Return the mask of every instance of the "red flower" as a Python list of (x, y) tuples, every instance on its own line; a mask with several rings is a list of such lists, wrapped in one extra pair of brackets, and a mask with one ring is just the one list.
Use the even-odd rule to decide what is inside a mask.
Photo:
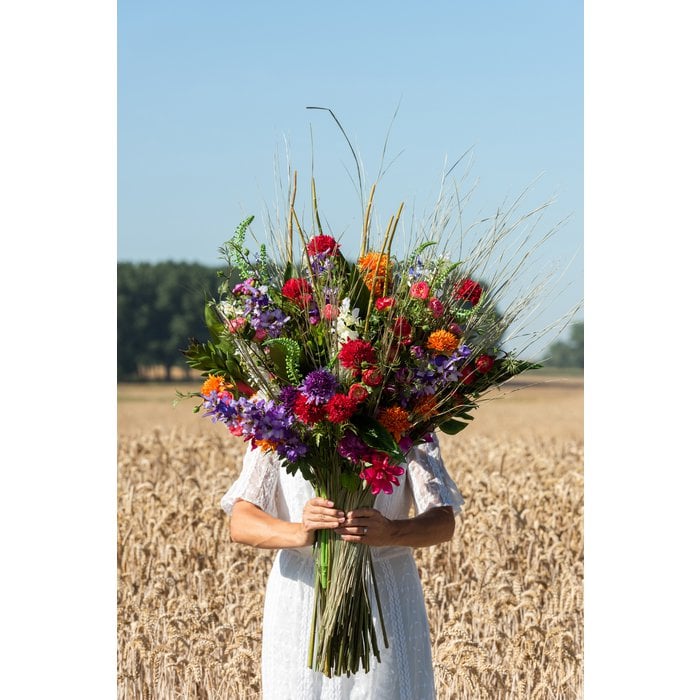
[(459, 284), (455, 291), (455, 295), (459, 298), (470, 302), (474, 307), (479, 301), (483, 291), (480, 285), (472, 279), (466, 279)]
[(393, 332), (402, 343), (410, 342), (410, 338), (412, 329), (408, 319), (402, 316), (398, 316), (393, 325)]
[(404, 468), (389, 464), (389, 458), (386, 454), (375, 451), (373, 451), (370, 457), (372, 466), (366, 468), (359, 474), (360, 478), (366, 481), (371, 489), (373, 494), (376, 495), (381, 491), (388, 494), (392, 493), (394, 485), (398, 485), (399, 481), (397, 477), (404, 473)]
[(461, 383), (466, 386), (467, 386), (473, 383), (476, 377), (476, 371), (473, 366), (473, 365), (469, 364), (463, 368), (460, 373)]
[(321, 234), (310, 239), (306, 248), (309, 255), (314, 256), (324, 253), (328, 253), (335, 255), (339, 247), (340, 247), (333, 237)]
[(371, 387), (375, 387), (380, 385), (382, 383), (383, 379), (382, 373), (376, 368), (366, 368), (362, 373), (362, 381), (367, 385)]
[(440, 318), (444, 313), (444, 306), (440, 300), (433, 296), (428, 303), (428, 307), (432, 314), (434, 318)]
[(340, 362), (343, 367), (354, 370), (355, 375), (359, 376), (363, 368), (363, 363), (372, 364), (376, 363), (376, 356), (373, 347), (368, 341), (359, 340), (350, 340), (344, 343), (339, 353), (338, 357)]
[(415, 298), (423, 300), (427, 299), (429, 295), (430, 291), (429, 285), (424, 281), (420, 281), (413, 284), (410, 289), (410, 295)]
[(328, 420), (334, 423), (341, 423), (350, 419), (357, 409), (357, 403), (349, 396), (337, 392), (326, 404), (326, 408)]
[(490, 371), (494, 364), (494, 358), (488, 355), (480, 355), (475, 361), (475, 365), (478, 372), (485, 374)]
[(285, 282), (281, 290), (282, 295), (292, 301), (298, 306), (302, 307), (308, 304), (312, 298), (312, 288), (308, 281), (301, 278), (291, 278)]
[(369, 395), (369, 393), (363, 385), (359, 383), (354, 383), (349, 387), (348, 394), (349, 397), (358, 404), (366, 400)]
[(303, 422), (309, 425), (312, 425), (326, 418), (326, 413), (325, 406), (307, 403), (306, 398), (303, 394), (299, 393), (295, 399), (293, 409), (296, 416)]
[(395, 299), (392, 297), (380, 297), (375, 300), (375, 307), (377, 311), (383, 311), (392, 308), (395, 304)]

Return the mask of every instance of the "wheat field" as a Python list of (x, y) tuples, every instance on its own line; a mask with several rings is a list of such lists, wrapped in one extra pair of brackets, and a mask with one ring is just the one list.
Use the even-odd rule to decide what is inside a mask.
[[(477, 409), (475, 423), (456, 437), (441, 436), (444, 460), (466, 500), (450, 543), (414, 550), (424, 588), (432, 639), (438, 699), (570, 699), (583, 697), (583, 390), (581, 378), (537, 380), (535, 386), (508, 385), (507, 390)], [(124, 385), (118, 389), (118, 697), (123, 700), (197, 698), (237, 700), (260, 698), (261, 617), (265, 583), (274, 553), (230, 543), (225, 515), (217, 503), (236, 476), (244, 446), (221, 427), (191, 413), (192, 402), (171, 407), (176, 386)]]

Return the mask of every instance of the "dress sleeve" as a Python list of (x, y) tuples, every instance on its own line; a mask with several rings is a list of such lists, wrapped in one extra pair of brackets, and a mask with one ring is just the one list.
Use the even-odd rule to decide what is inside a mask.
[(413, 496), (416, 516), (431, 508), (441, 506), (452, 506), (455, 515), (460, 512), (464, 500), (455, 483), (446, 471), (441, 454), (437, 437), (433, 432), (432, 436), (433, 442), (423, 443), (413, 448), (409, 453), (407, 459), (407, 475)]
[(273, 453), (265, 452), (260, 448), (251, 449), (249, 445), (244, 456), (242, 468), (240, 475), (223, 497), (220, 503), (223, 510), (229, 515), (236, 501), (241, 500), (249, 501), (271, 515), (276, 516), (276, 493), (279, 480), (280, 465)]

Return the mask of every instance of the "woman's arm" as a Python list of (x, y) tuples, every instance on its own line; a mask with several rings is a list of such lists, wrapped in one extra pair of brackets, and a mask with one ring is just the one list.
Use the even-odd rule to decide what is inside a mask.
[(336, 529), (345, 519), (343, 513), (335, 509), (332, 502), (322, 498), (312, 498), (305, 504), (302, 522), (290, 522), (279, 519), (270, 515), (257, 506), (245, 500), (239, 500), (234, 504), (229, 522), (231, 539), (235, 542), (267, 549), (295, 548), (314, 544), (314, 531), (318, 529)]
[(375, 509), (369, 508), (358, 509), (347, 514), (347, 522), (336, 530), (344, 541), (362, 542), (372, 546), (399, 546), (420, 547), (434, 545), (451, 539), (454, 533), (455, 521), (453, 510), (450, 506), (438, 506), (430, 509), (415, 517), (403, 520), (389, 520)]

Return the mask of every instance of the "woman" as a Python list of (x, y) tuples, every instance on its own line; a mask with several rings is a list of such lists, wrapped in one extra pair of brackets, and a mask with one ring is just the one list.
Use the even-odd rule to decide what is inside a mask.
[[(230, 517), (231, 540), (261, 548), (279, 549), (267, 583), (263, 624), (262, 681), (264, 700), (429, 700), (435, 697), (429, 629), (422, 589), (411, 548), (433, 545), (450, 539), (454, 531), (454, 519), (463, 501), (441, 458), (437, 439), (433, 434), (432, 441), (413, 448), (407, 458), (404, 475), (391, 495), (379, 493), (373, 507), (342, 513), (328, 500), (314, 497), (312, 486), (299, 475), (290, 476), (270, 453), (249, 449), (244, 458), (242, 473), (220, 502)], [(312, 549), (316, 529), (333, 529), (343, 540), (366, 543), (371, 547), (389, 645), (388, 650), (380, 640), (380, 664), (373, 656), (369, 673), (329, 678), (307, 667), (308, 639), (314, 595), (314, 567)]]

